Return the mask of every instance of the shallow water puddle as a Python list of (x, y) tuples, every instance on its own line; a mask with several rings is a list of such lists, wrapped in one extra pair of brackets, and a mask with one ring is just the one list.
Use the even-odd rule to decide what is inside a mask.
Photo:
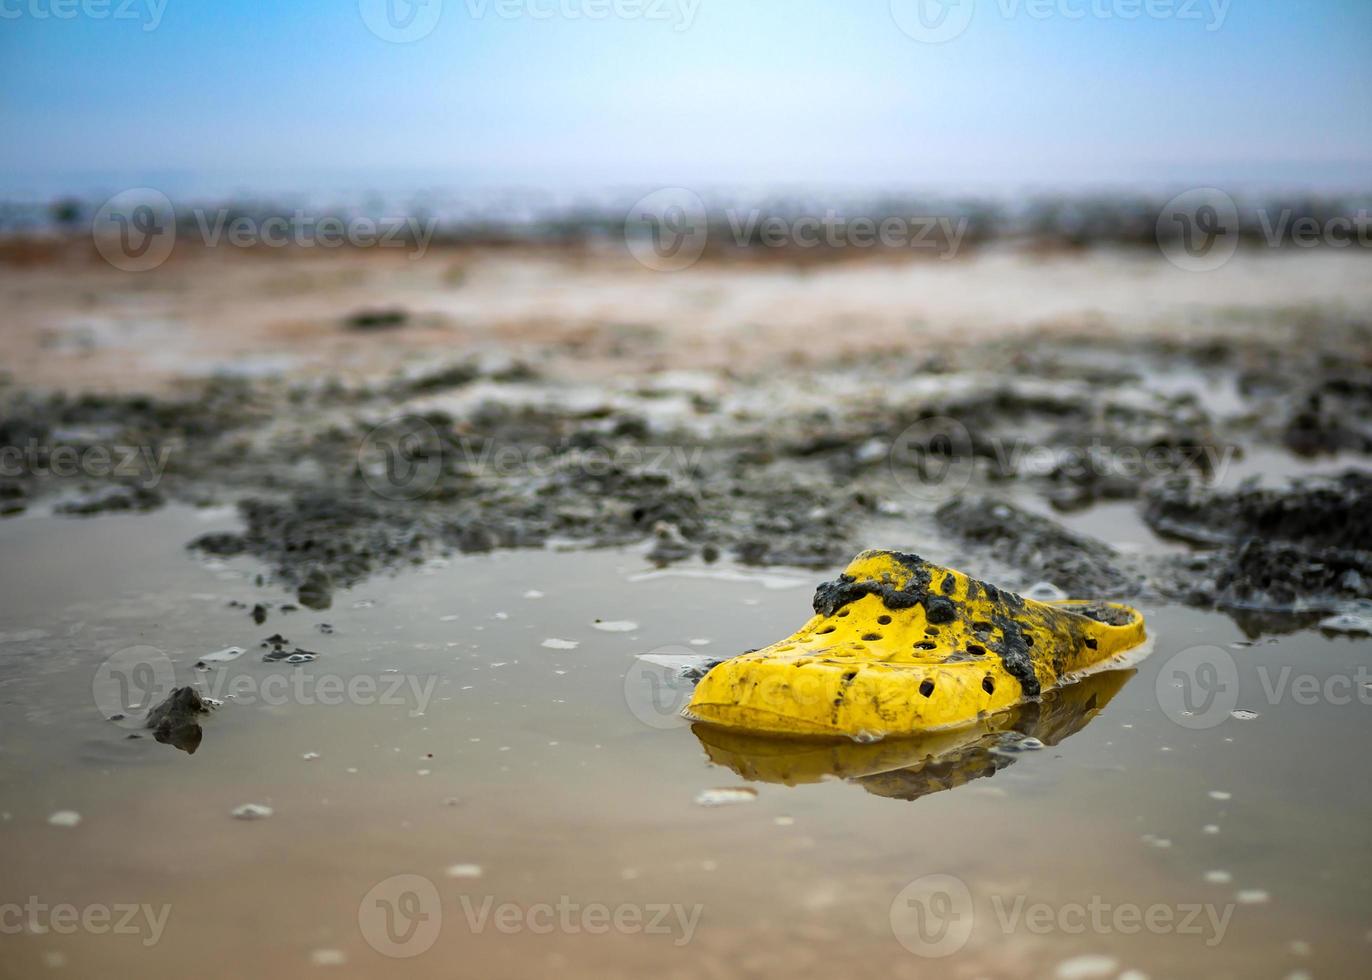
[[(1306, 632), (1250, 644), (1226, 617), (1167, 607), (1146, 609), (1155, 652), (1132, 668), (1097, 674), (966, 741), (815, 746), (752, 741), (692, 728), (674, 713), (689, 692), (679, 666), (760, 646), (792, 631), (808, 612), (809, 588), (776, 588), (772, 576), (818, 581), (812, 572), (653, 575), (636, 553), (517, 552), (442, 561), (336, 593), (330, 610), (280, 612), (291, 597), (254, 585), (251, 562), (205, 563), (186, 554), (184, 542), (226, 519), (173, 508), (152, 515), (79, 520), (26, 517), (0, 523), (0, 846), (5, 864), (0, 974), (30, 977), (61, 965), (70, 975), (207, 976), (641, 976), (873, 975), (1264, 976), (1355, 974), (1370, 950), (1372, 863), (1364, 838), (1372, 791), (1363, 771), (1372, 697), (1368, 641)], [(194, 755), (156, 741), (110, 705), (136, 701), (168, 672), (223, 704), (207, 717)], [(261, 660), (274, 633), (319, 657), (299, 665)], [(274, 603), (260, 626), (248, 614), (255, 602)], [(238, 646), (244, 655), (196, 662)]]

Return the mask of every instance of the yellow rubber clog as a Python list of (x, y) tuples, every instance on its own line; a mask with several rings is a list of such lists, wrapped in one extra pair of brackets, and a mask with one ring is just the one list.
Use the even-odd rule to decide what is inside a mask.
[(1120, 604), (1081, 601), (1043, 602), (1028, 599), (902, 552), (868, 551), (858, 555), (837, 580), (820, 585), (814, 600), (815, 617), (785, 640), (717, 664), (700, 682), (684, 714), (693, 720), (726, 728), (777, 735), (846, 737), (867, 740), (955, 728), (1040, 695), (1075, 674), (1110, 660), (1145, 640), (1143, 618), (1138, 611)]

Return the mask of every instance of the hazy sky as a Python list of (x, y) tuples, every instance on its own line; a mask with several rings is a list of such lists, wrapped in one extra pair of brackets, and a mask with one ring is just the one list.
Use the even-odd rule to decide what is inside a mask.
[[(102, 0), (0, 0), (0, 76), (7, 189), (80, 180), (82, 174), (213, 177), (237, 186), (311, 181), (321, 174), (370, 174), (372, 179), (558, 185), (682, 182), (925, 185), (1068, 185), (1239, 181), (1372, 183), (1372, 2), (1365, 0), (974, 0), (923, 0), (892, 0), (425, 0), (424, 6), (389, 0)], [(900, 28), (948, 30), (966, 27), (946, 43), (924, 43)], [(384, 33), (433, 29), (413, 43), (389, 43), (367, 27), (368, 18)]]

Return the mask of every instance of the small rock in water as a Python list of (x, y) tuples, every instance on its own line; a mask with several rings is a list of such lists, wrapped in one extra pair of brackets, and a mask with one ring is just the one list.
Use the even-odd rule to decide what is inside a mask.
[(483, 870), (481, 866), (476, 864), (455, 864), (448, 867), (445, 872), (448, 877), (454, 878), (469, 879), (478, 878), (482, 876)]
[(614, 621), (596, 620), (591, 625), (597, 629), (606, 632), (630, 632), (639, 628), (637, 623), (632, 621)]
[(253, 803), (246, 803), (234, 809), (231, 814), (235, 819), (246, 820), (261, 820), (271, 817), (275, 811), (269, 806)]
[(203, 733), (198, 716), (209, 712), (215, 705), (203, 699), (195, 689), (189, 686), (183, 686), (172, 691), (164, 700), (149, 711), (145, 721), (145, 728), (152, 730), (155, 739), (160, 743), (168, 744), (193, 755), (201, 743)]
[(1260, 717), (1258, 712), (1246, 709), (1236, 709), (1230, 712), (1231, 717), (1238, 720), (1252, 720)]
[(72, 828), (77, 826), (81, 822), (82, 818), (78, 812), (71, 810), (62, 810), (53, 813), (48, 817), (48, 822), (51, 826), (63, 828)]
[(556, 638), (548, 638), (543, 640), (541, 646), (548, 649), (561, 650), (571, 650), (576, 649), (579, 645), (579, 641), (574, 641)]
[(707, 807), (715, 807), (755, 801), (757, 797), (757, 790), (747, 787), (725, 787), (703, 790), (694, 800), (695, 804)]

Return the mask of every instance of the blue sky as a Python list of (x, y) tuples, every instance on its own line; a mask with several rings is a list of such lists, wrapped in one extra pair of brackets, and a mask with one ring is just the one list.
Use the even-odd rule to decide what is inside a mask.
[[(964, 0), (972, 20), (954, 40), (928, 45), (903, 34), (891, 9), (917, 0), (634, 0), (656, 16), (588, 18), (597, 6), (626, 0), (439, 0), (437, 27), (413, 44), (387, 43), (368, 30), (359, 7), (379, 0), (107, 0), (130, 17), (97, 17), (79, 0), (70, 20), (51, 16), (54, 0), (0, 0), (0, 81), (5, 189), (80, 185), (92, 175), (215, 182), (234, 187), (307, 185), (321, 179), (557, 186), (684, 183), (960, 187), (1074, 187), (1251, 181), (1287, 185), (1372, 183), (1372, 3), (1361, 0)], [(1158, 16), (1123, 16), (1149, 2)]]

